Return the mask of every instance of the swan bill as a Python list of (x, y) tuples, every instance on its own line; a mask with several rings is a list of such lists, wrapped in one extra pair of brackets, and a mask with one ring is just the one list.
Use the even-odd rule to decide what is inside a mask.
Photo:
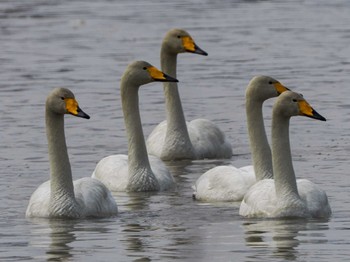
[(163, 82), (178, 82), (178, 80), (170, 76), (169, 76), (156, 68), (157, 67), (151, 66), (146, 68), (148, 69), (147, 70), (154, 81)]
[(183, 36), (182, 38), (182, 42), (184, 47), (187, 52), (198, 54), (206, 56), (209, 54), (197, 46), (193, 40), (190, 36)]
[(298, 102), (299, 106), (300, 112), (301, 115), (305, 116), (322, 121), (326, 121), (326, 118), (321, 115), (315, 110), (313, 109), (307, 101), (303, 100)]
[(290, 89), (289, 89), (283, 85), (279, 82), (275, 82), (277, 83), (274, 83), (274, 87), (276, 88), (278, 94), (280, 94), (286, 91), (290, 91)]
[(83, 111), (82, 111), (80, 107), (79, 106), (77, 110), (78, 114), (76, 115), (75, 116), (87, 119), (90, 119), (90, 116)]
[(78, 117), (82, 117), (83, 118), (88, 119), (91, 117), (83, 111), (78, 105), (78, 102), (73, 98), (65, 98), (66, 108), (66, 109), (68, 113)]

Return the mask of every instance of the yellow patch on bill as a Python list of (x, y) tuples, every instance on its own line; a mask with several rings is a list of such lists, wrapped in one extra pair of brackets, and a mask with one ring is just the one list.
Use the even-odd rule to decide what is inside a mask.
[(184, 36), (183, 38), (182, 36), (182, 41), (184, 48), (188, 51), (194, 52), (195, 50), (195, 44), (193, 40), (190, 36)]
[(165, 78), (164, 73), (157, 69), (156, 67), (152, 66), (150, 67), (148, 67), (147, 70), (153, 79), (158, 80), (165, 80)]
[(276, 83), (274, 83), (274, 85), (278, 93), (280, 94), (290, 89), (287, 88), (279, 82)]
[(70, 114), (77, 115), (78, 113), (78, 102), (73, 98), (66, 98), (65, 101), (66, 105), (66, 109)]
[(304, 100), (302, 100), (298, 102), (299, 106), (299, 111), (300, 109), (301, 114), (309, 116), (313, 116), (313, 108)]

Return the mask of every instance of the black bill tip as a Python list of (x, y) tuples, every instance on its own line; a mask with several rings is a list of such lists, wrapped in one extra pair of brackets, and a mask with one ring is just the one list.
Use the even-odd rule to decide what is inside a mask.
[(77, 110), (78, 114), (76, 115), (75, 116), (87, 119), (90, 119), (90, 116), (80, 109), (80, 108), (79, 106)]
[(154, 81), (163, 82), (179, 82), (177, 79), (170, 76), (166, 74), (163, 74), (163, 77), (165, 78), (157, 79), (159, 78), (155, 79), (154, 80)]
[(307, 116), (314, 119), (322, 121), (326, 121), (326, 118), (319, 114), (317, 111), (313, 110), (312, 113), (312, 115), (305, 115)]
[(208, 53), (203, 50), (195, 44), (195, 51), (194, 49), (193, 53), (201, 55), (208, 56)]

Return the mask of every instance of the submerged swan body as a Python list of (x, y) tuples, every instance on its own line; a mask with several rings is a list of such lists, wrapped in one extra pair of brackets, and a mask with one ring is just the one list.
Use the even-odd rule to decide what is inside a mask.
[(100, 181), (88, 177), (72, 181), (72, 175), (67, 150), (64, 131), (64, 114), (70, 114), (87, 119), (90, 117), (80, 109), (71, 91), (64, 88), (56, 88), (49, 95), (46, 102), (46, 128), (48, 141), (50, 165), (50, 180), (40, 185), (32, 195), (26, 213), (26, 217), (64, 218), (106, 217), (116, 215), (118, 211), (115, 201), (109, 190)]
[[(164, 90), (166, 102), (166, 120), (162, 122), (152, 131), (147, 140), (147, 145), (149, 153), (165, 160), (197, 159), (212, 158), (231, 158), (232, 154), (232, 147), (225, 137), (224, 133), (211, 121), (204, 119), (197, 119), (190, 122), (186, 122), (183, 111), (179, 93), (177, 83), (174, 82), (170, 83), (164, 83)], [(162, 71), (167, 74), (176, 78), (177, 54), (187, 52), (203, 55), (207, 55), (207, 53), (200, 49), (195, 43), (192, 38), (186, 31), (179, 29), (173, 29), (168, 32), (163, 40), (161, 51), (161, 63)]]
[(103, 158), (97, 165), (92, 176), (105, 184), (111, 191), (153, 191), (166, 190), (174, 187), (175, 183), (172, 176), (163, 162), (158, 158), (154, 156), (148, 157), (141, 124), (138, 100), (138, 91), (140, 86), (156, 81), (170, 81), (175, 82), (177, 80), (163, 73), (148, 63), (143, 61), (137, 61), (130, 64), (125, 71), (121, 80), (121, 95), (124, 118), (128, 140), (128, 156), (124, 155), (114, 155)]
[(325, 121), (325, 118), (318, 114), (306, 101), (301, 95), (288, 91), (280, 95), (273, 108), (272, 129), (272, 159), (273, 163), (274, 179), (265, 179), (258, 182), (250, 188), (241, 203), (239, 214), (245, 217), (267, 217), (274, 218), (278, 217), (327, 218), (331, 215), (331, 210), (326, 193), (316, 185), (305, 179), (296, 180), (293, 168), (291, 154), (289, 136), (289, 122), (291, 117), (299, 115), (310, 117), (316, 119)]
[(266, 100), (277, 96), (288, 89), (275, 79), (267, 76), (256, 76), (250, 81), (246, 90), (246, 112), (249, 138), (253, 161), (253, 166), (249, 166), (238, 168), (231, 166), (220, 166), (212, 168), (202, 175), (198, 179), (193, 187), (195, 191), (193, 195), (197, 200), (208, 201), (241, 201), (250, 187), (257, 181), (268, 178), (272, 178), (272, 165), (271, 152), (266, 135), (263, 118), (262, 109), (263, 104)]

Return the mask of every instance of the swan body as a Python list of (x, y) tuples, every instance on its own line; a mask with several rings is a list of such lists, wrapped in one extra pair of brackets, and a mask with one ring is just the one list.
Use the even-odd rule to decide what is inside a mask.
[(138, 91), (140, 86), (149, 83), (156, 81), (177, 81), (177, 80), (163, 73), (148, 63), (143, 61), (136, 61), (129, 65), (123, 75), (121, 81), (121, 91), (122, 105), (128, 140), (128, 155), (114, 155), (103, 158), (97, 165), (91, 177), (98, 179), (108, 187), (111, 191), (153, 191), (166, 190), (175, 186), (174, 178), (160, 159), (154, 156), (148, 156), (142, 129), (138, 101)]
[(64, 88), (57, 88), (52, 91), (48, 97), (46, 103), (46, 126), (49, 150), (50, 168), (50, 180), (45, 182), (38, 187), (31, 197), (26, 212), (26, 217), (62, 218), (106, 217), (116, 215), (118, 211), (116, 203), (110, 191), (99, 181), (95, 179), (87, 177), (72, 181), (71, 169), (68, 156), (64, 132), (64, 114), (68, 113), (78, 117), (89, 118), (79, 107), (71, 91)]
[(239, 214), (245, 217), (265, 217), (274, 218), (278, 217), (327, 218), (331, 215), (331, 210), (326, 193), (315, 184), (305, 179), (296, 180), (293, 168), (290, 148), (289, 133), (289, 123), (290, 117), (298, 115), (306, 116), (320, 120), (325, 121), (325, 118), (318, 114), (306, 101), (300, 94), (287, 91), (280, 95), (273, 108), (272, 129), (272, 159), (273, 163), (274, 179), (266, 179), (259, 181), (249, 189), (241, 203)]
[(197, 200), (212, 202), (219, 201), (237, 201), (242, 199), (244, 195), (248, 190), (255, 182), (255, 178), (254, 171), (250, 170), (237, 168), (233, 166), (218, 166), (209, 170), (199, 177), (196, 182), (195, 186), (193, 186), (194, 191), (193, 197)]
[[(164, 82), (164, 90), (166, 101), (166, 107), (167, 115), (166, 120), (162, 122), (152, 131), (147, 140), (147, 147), (150, 154), (157, 156), (163, 160), (199, 159), (210, 158), (231, 158), (232, 154), (232, 147), (225, 137), (224, 133), (211, 121), (204, 119), (198, 119), (190, 122), (186, 122), (183, 111), (179, 93), (177, 83), (173, 82)], [(181, 53), (188, 52), (204, 55), (208, 55), (195, 44), (192, 38), (186, 31), (179, 29), (171, 29), (164, 38), (161, 49), (161, 63), (162, 71), (169, 75), (176, 77), (177, 54)]]
[(250, 81), (246, 90), (246, 110), (249, 138), (253, 161), (253, 165), (238, 168), (231, 166), (219, 166), (209, 170), (198, 179), (193, 187), (195, 191), (193, 195), (197, 200), (208, 201), (241, 201), (248, 190), (256, 181), (272, 177), (272, 165), (271, 152), (266, 135), (263, 118), (262, 109), (263, 104), (266, 100), (277, 96), (288, 89), (278, 81), (268, 76), (256, 76)]
[(306, 218), (310, 217), (317, 218), (328, 218), (331, 214), (331, 209), (328, 202), (327, 194), (317, 185), (306, 179), (297, 179), (296, 181), (298, 192), (300, 199), (294, 195), (289, 195), (284, 198), (282, 204), (276, 196), (275, 185), (275, 181), (272, 179), (265, 179), (253, 185), (249, 190), (240, 206), (240, 215), (247, 217), (266, 217), (270, 218), (283, 217), (297, 217)]
[[(128, 174), (128, 155), (118, 154), (105, 157), (98, 163), (92, 176), (100, 180), (112, 191), (128, 191), (129, 175), (125, 175)], [(152, 172), (156, 178), (151, 180), (145, 179), (141, 184), (137, 191), (149, 191), (149, 188), (153, 188), (155, 186), (151, 183), (159, 184), (157, 187), (159, 191), (163, 191), (169, 189), (173, 187), (175, 183), (173, 177), (164, 163), (158, 158), (149, 154), (148, 156)]]

